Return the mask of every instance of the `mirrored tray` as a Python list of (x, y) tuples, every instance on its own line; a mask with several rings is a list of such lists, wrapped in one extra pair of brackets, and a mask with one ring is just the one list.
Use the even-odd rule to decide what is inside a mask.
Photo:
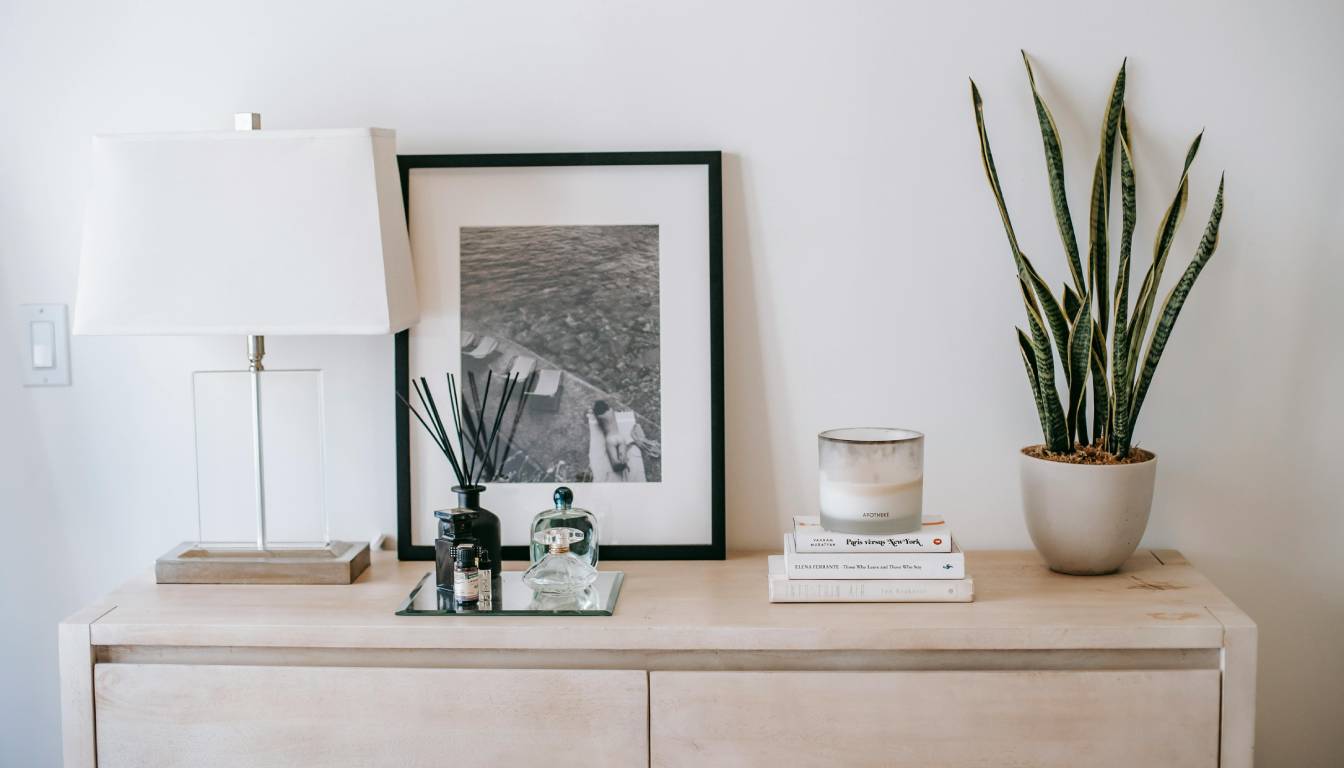
[(522, 581), (522, 573), (516, 570), (501, 573), (495, 606), (491, 610), (471, 609), (459, 611), (454, 609), (450, 597), (440, 595), (435, 582), (433, 572), (426, 573), (417, 583), (395, 614), (404, 616), (491, 615), (522, 616), (612, 616), (623, 580), (623, 571), (599, 571), (598, 580), (581, 594), (566, 596), (537, 594)]

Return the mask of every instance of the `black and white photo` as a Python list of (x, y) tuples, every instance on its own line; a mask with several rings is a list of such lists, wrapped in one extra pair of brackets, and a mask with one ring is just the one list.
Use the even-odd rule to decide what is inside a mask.
[[(478, 503), (499, 516), (504, 557), (526, 557), (530, 521), (561, 484), (572, 488), (576, 505), (595, 514), (604, 558), (721, 558), (724, 554), (721, 161), (717, 151), (532, 155), (416, 155), (399, 157), (420, 310), (420, 322), (397, 338), (395, 364), (397, 392), (412, 396), (410, 382), (424, 377), (442, 390), (446, 373), (456, 379), (464, 412), (497, 414), (499, 438), (478, 456), (469, 439), (462, 451), (484, 485)], [(453, 473), (445, 471), (440, 450), (399, 401), (396, 412), (399, 555), (404, 559), (432, 559), (437, 511), (455, 506)]]
[(460, 236), (461, 274), (462, 370), (480, 381), (517, 376), (528, 398), (510, 435), (509, 461), (497, 469), (490, 482), (657, 482), (661, 481), (659, 264), (658, 225), (576, 225), (550, 226), (462, 227)]

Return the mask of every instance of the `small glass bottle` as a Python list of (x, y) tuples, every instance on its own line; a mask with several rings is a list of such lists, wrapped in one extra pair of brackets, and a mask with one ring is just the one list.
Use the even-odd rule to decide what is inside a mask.
[(587, 510), (572, 506), (574, 495), (569, 487), (557, 487), (553, 494), (554, 507), (540, 512), (534, 517), (531, 528), (530, 562), (534, 564), (540, 561), (547, 551), (547, 547), (537, 535), (549, 529), (562, 527), (576, 530), (583, 534), (582, 540), (571, 541), (571, 552), (590, 566), (596, 568), (598, 564), (598, 533), (595, 515)]
[(557, 527), (544, 530), (533, 536), (546, 546), (548, 551), (540, 560), (532, 565), (522, 576), (523, 582), (536, 592), (551, 594), (570, 595), (581, 592), (594, 583), (598, 577), (597, 570), (571, 552), (571, 544), (583, 540), (584, 534), (575, 528)]
[(478, 583), (478, 594), (477, 611), (492, 611), (495, 607), (495, 597), (500, 591), (498, 567), (490, 558), (489, 548), (481, 547), (477, 553)]
[(455, 606), (460, 609), (473, 610), (477, 608), (480, 594), (480, 576), (475, 543), (459, 541), (456, 547), (453, 584), (453, 595)]

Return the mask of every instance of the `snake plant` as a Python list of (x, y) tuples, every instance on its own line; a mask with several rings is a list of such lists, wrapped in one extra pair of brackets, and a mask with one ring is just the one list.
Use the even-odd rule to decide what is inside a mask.
[[(1045, 448), (1052, 453), (1069, 454), (1084, 446), (1095, 446), (1121, 459), (1130, 455), (1135, 425), (1157, 367), (1177, 319), (1194, 284), (1216, 249), (1223, 206), (1223, 180), (1219, 185), (1206, 228), (1193, 257), (1153, 318), (1156, 297), (1171, 246), (1188, 201), (1188, 173), (1202, 140), (1202, 132), (1191, 142), (1175, 196), (1156, 228), (1153, 258), (1131, 307), (1131, 250), (1136, 218), (1135, 174), (1124, 101), (1126, 74), (1124, 62), (1114, 81), (1101, 129), (1100, 150), (1095, 162), (1088, 220), (1088, 248), (1084, 265), (1066, 195), (1063, 154), (1056, 125), (1036, 86), (1029, 59), (1022, 54), (1042, 136), (1051, 204), (1071, 277), (1058, 298), (1021, 249), (1010, 220), (986, 132), (981, 95), (972, 79), (971, 92), (984, 169), (1006, 233), (1027, 315), (1027, 331), (1017, 328), (1017, 339), (1043, 432)], [(1122, 220), (1113, 294), (1109, 282), (1111, 275), (1109, 213), (1117, 142), (1119, 159)], [(1056, 355), (1063, 375), (1064, 398), (1057, 387)], [(1090, 425), (1087, 409), (1089, 377), (1092, 402)]]

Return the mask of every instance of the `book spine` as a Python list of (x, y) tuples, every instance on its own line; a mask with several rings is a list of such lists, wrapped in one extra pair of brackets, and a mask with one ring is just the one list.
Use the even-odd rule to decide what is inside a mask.
[(832, 552), (873, 553), (908, 553), (912, 552), (947, 553), (952, 551), (951, 536), (945, 533), (935, 535), (918, 533), (883, 536), (795, 532), (795, 547), (798, 552), (820, 553)]
[(809, 602), (971, 602), (973, 598), (973, 584), (970, 579), (944, 580), (835, 581), (791, 580), (776, 576), (769, 579), (769, 600), (776, 603)]
[(956, 553), (951, 553), (938, 560), (889, 561), (878, 563), (817, 562), (792, 560), (786, 564), (786, 576), (791, 579), (960, 579), (965, 577), (964, 557)]
[(966, 576), (964, 554), (959, 551), (948, 553), (844, 553), (810, 554), (797, 552), (793, 536), (785, 535), (784, 574), (791, 579), (958, 579)]

